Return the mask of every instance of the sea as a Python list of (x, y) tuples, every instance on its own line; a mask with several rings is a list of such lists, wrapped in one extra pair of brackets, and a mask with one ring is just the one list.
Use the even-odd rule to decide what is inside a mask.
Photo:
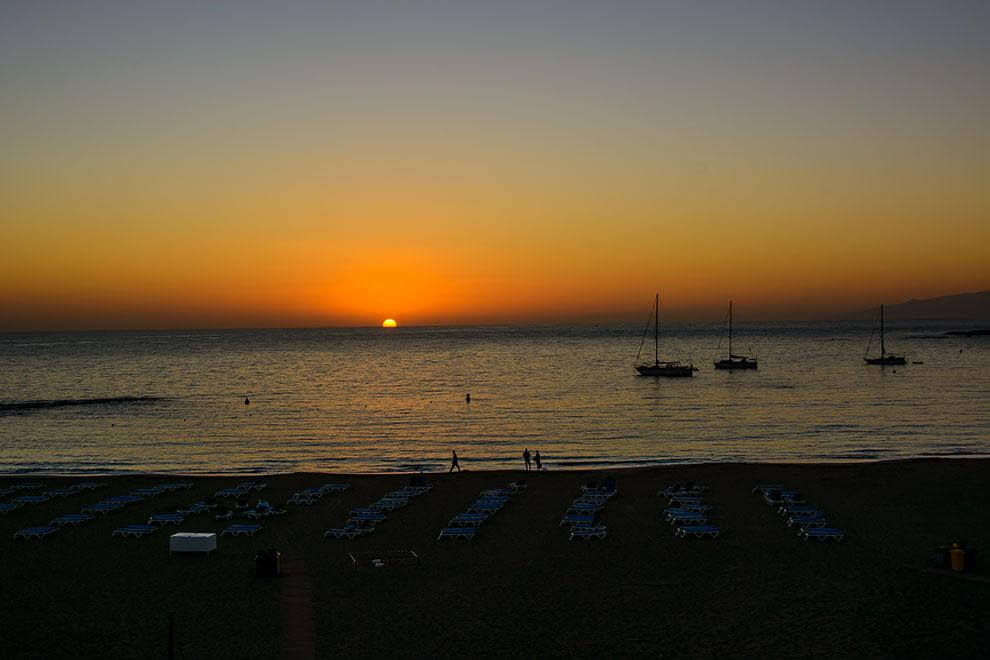
[(691, 360), (697, 368), (693, 378), (661, 379), (638, 376), (634, 368), (638, 351), (653, 360), (653, 335), (634, 325), (558, 327), (402, 327), (398, 328), (31, 333), (0, 333), (0, 474), (108, 474), (123, 473), (256, 474), (300, 471), (387, 472), (448, 470), (452, 450), (457, 451), (462, 469), (520, 468), (522, 450), (540, 451), (546, 469), (597, 469), (699, 462), (842, 462), (925, 457), (990, 456), (990, 337), (946, 335), (948, 331), (972, 327), (958, 322), (895, 322), (887, 325), (887, 348), (907, 355), (905, 366), (869, 366), (862, 359), (871, 338), (873, 322), (736, 324), (733, 351), (758, 356), (757, 371), (718, 371), (713, 368), (723, 324), (665, 323), (660, 340), (661, 359)]

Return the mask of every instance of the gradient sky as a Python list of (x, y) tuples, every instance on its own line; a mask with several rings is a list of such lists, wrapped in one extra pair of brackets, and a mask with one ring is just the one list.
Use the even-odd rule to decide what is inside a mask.
[(672, 318), (720, 318), (728, 298), (736, 299), (739, 320), (820, 317), (881, 302), (990, 288), (990, 1), (872, 2), (358, 2), (353, 3), (6, 1), (0, 11), (0, 329), (337, 325), (373, 325), (390, 316), (405, 324), (599, 321), (643, 318), (658, 287)]

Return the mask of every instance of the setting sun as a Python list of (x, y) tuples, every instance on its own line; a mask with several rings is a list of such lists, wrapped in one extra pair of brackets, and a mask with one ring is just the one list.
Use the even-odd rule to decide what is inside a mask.
[(393, 319), (389, 318), (384, 320), (382, 324), (382, 328), (396, 328), (398, 323)]

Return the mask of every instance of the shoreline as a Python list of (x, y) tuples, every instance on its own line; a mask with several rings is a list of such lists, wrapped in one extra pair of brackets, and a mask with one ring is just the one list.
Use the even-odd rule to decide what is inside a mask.
[[(551, 470), (545, 469), (538, 473), (534, 470), (528, 471), (535, 474), (586, 474), (590, 472), (606, 472), (624, 474), (680, 467), (727, 466), (751, 467), (772, 466), (817, 466), (828, 469), (867, 464), (885, 464), (950, 461), (990, 461), (990, 454), (969, 453), (911, 457), (850, 459), (842, 461), (804, 461), (800, 460), (780, 461), (682, 461), (614, 467), (604, 464), (586, 468), (571, 467)], [(213, 479), (247, 477), (287, 477), (307, 475), (370, 477), (407, 476), (417, 474), (433, 477), (452, 474), (445, 470), (427, 471), (408, 470), (359, 472), (298, 470), (283, 472), (245, 471), (237, 472), (84, 472), (0, 472), (0, 480), (27, 478), (37, 479), (49, 477), (55, 479), (180, 477)], [(521, 467), (517, 468), (474, 469), (462, 468), (461, 472), (467, 474), (513, 474), (528, 472)]]

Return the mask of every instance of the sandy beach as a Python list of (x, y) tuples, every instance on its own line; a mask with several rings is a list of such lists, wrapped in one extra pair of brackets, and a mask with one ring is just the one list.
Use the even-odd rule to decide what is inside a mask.
[[(226, 526), (204, 513), (140, 539), (111, 538), (113, 529), (192, 502), (245, 480), (240, 477), (188, 477), (194, 487), (133, 504), (88, 524), (65, 528), (44, 540), (12, 540), (15, 530), (41, 524), (102, 498), (175, 478), (150, 475), (102, 478), (106, 488), (15, 510), (0, 519), (0, 581), (2, 588), (0, 654), (6, 657), (167, 657), (167, 612), (175, 611), (175, 657), (435, 656), (574, 655), (986, 655), (990, 650), (990, 575), (982, 568), (963, 577), (929, 570), (935, 545), (961, 539), (987, 553), (990, 528), (990, 460), (915, 460), (899, 462), (834, 465), (714, 464), (614, 471), (619, 490), (600, 516), (609, 529), (605, 541), (571, 542), (557, 522), (584, 482), (607, 475), (593, 472), (469, 472), (427, 475), (435, 489), (392, 513), (373, 535), (355, 540), (324, 540), (322, 530), (343, 524), (349, 511), (409, 482), (409, 475), (296, 474), (266, 477), (265, 498), (278, 503), (297, 491), (331, 481), (350, 482), (352, 489), (311, 506), (290, 506), (287, 516), (265, 520), (257, 537), (219, 538), (219, 553), (209, 557), (168, 555), (168, 535), (177, 531), (218, 531)], [(780, 483), (804, 491), (848, 536), (840, 543), (802, 542), (750, 489), (758, 482)], [(658, 515), (665, 505), (657, 489), (686, 479), (710, 484), (707, 496), (723, 534), (715, 540), (681, 540)], [(524, 477), (530, 486), (469, 541), (437, 542), (437, 532), (481, 491)], [(374, 550), (415, 550), (418, 564), (356, 571), (348, 553)], [(279, 578), (256, 578), (254, 554), (267, 547), (280, 549), (285, 574)], [(51, 487), (80, 482), (81, 478), (6, 478), (0, 487), (33, 480)]]

